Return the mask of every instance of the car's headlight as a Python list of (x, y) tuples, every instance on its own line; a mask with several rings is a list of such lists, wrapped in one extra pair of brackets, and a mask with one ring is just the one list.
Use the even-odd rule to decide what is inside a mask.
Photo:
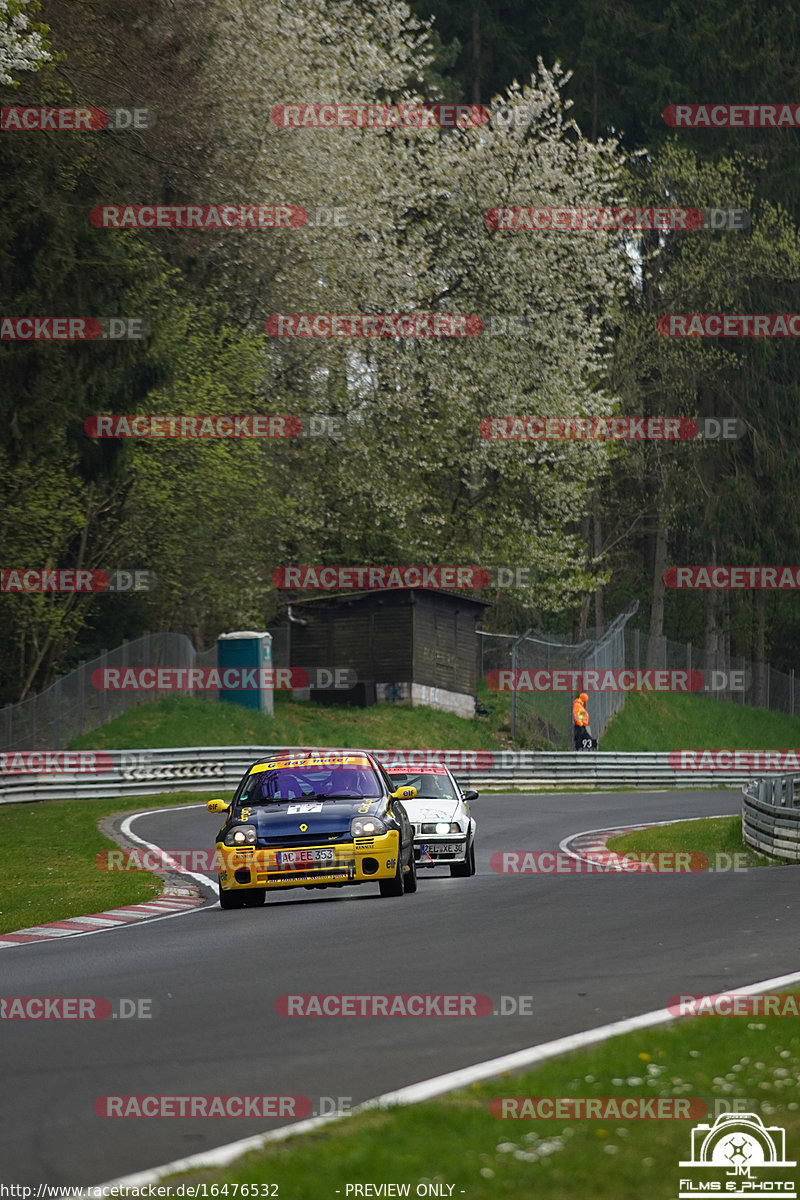
[(238, 846), (248, 844), (255, 844), (257, 836), (256, 827), (249, 825), (239, 825), (228, 831), (224, 839), (224, 845), (234, 845)]
[(420, 828), (420, 832), (424, 834), (437, 834), (441, 835), (451, 833), (458, 833), (462, 832), (458, 822), (436, 822), (434, 823), (423, 823)]
[(351, 837), (360, 837), (382, 835), (387, 832), (387, 827), (384, 821), (380, 818), (376, 816), (359, 816), (352, 819), (350, 829)]

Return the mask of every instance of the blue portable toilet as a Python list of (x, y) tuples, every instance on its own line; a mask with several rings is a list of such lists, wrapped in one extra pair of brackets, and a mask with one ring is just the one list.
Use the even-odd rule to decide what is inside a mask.
[[(217, 663), (221, 673), (227, 668), (255, 669), (272, 668), (272, 637), (269, 632), (237, 631), (220, 634), (217, 640)], [(221, 701), (235, 703), (270, 715), (274, 715), (274, 699), (272, 687), (220, 689), (219, 696)]]

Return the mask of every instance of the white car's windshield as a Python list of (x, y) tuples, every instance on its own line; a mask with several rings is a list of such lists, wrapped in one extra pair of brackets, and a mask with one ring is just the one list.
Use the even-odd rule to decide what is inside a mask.
[(417, 798), (438, 799), (455, 799), (455, 792), (452, 782), (444, 769), (438, 771), (406, 772), (401, 773), (389, 770), (387, 772), (395, 789), (402, 786), (411, 786), (417, 788)]

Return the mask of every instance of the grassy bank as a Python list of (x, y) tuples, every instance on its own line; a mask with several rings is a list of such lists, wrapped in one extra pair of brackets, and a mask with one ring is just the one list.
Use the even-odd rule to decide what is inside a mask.
[[(550, 745), (543, 733), (530, 732), (512, 744), (510, 737), (510, 696), (489, 692), (482, 684), (477, 695), (489, 714), (470, 719), (424, 707), (378, 705), (365, 709), (333, 708), (305, 702), (293, 703), (286, 694), (276, 694), (274, 718), (229, 703), (209, 702), (189, 696), (170, 696), (132, 709), (115, 720), (72, 741), (69, 749), (139, 749), (202, 745), (294, 745), (384, 748), (542, 749)], [(666, 751), (683, 748), (761, 748), (780, 749), (800, 747), (800, 719), (696, 695), (637, 693), (628, 696), (625, 707), (602, 737), (600, 751)], [(565, 697), (550, 697), (554, 713)]]
[[(624, 709), (612, 721), (601, 741), (601, 751), (667, 751), (675, 749), (753, 748), (782, 749), (800, 747), (800, 718), (714, 699), (704, 695), (653, 693), (633, 693), (628, 696)], [(591, 715), (591, 699), (588, 706)]]
[(136, 707), (103, 726), (73, 740), (69, 749), (140, 749), (176, 746), (247, 745), (350, 746), (369, 748), (502, 748), (508, 744), (510, 697), (499, 697), (485, 691), (481, 698), (492, 713), (471, 720), (431, 708), (400, 705), (377, 705), (364, 709), (324, 706), (307, 702), (294, 702), (287, 696), (276, 692), (274, 717), (232, 704), (202, 700), (189, 696), (168, 697)]

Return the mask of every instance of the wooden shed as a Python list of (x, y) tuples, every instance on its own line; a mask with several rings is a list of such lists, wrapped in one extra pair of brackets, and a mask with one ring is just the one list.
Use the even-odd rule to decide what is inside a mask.
[(377, 702), (403, 701), (445, 709), (466, 717), (474, 716), (477, 646), (476, 628), (489, 602), (463, 593), (417, 588), (401, 588), (331, 595), (291, 603), (293, 612), (306, 623), (291, 625), (291, 666), (354, 669), (360, 681), (374, 681)]

